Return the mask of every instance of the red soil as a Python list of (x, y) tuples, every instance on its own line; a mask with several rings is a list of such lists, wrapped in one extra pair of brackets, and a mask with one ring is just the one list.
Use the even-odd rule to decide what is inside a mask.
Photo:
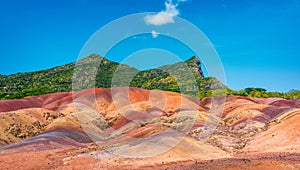
[[(292, 101), (280, 99), (257, 99), (235, 96), (225, 98), (219, 97), (214, 98), (196, 99), (176, 93), (123, 87), (112, 89), (89, 89), (72, 93), (56, 93), (16, 100), (0, 101), (0, 169), (154, 169), (275, 169), (300, 169), (300, 147), (300, 130), (298, 124), (300, 120), (300, 101)], [(136, 158), (128, 158), (117, 155), (120, 153), (138, 156), (165, 149), (162, 153), (148, 157)], [(206, 132), (206, 128), (214, 128), (205, 141), (200, 140), (202, 136)], [(217, 113), (211, 110), (212, 101), (218, 103), (217, 107), (212, 107)], [(100, 140), (92, 142), (91, 135)], [(224, 108), (220, 107), (224, 103)], [(34, 133), (34, 137), (29, 136)]]

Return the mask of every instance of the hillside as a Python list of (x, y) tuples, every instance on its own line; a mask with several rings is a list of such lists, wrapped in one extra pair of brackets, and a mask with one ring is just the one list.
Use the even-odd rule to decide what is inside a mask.
[[(123, 88), (110, 88), (88, 89), (74, 93), (70, 92), (57, 93), (15, 100), (0, 101), (0, 168), (5, 169), (125, 169), (174, 169), (178, 170), (191, 169), (299, 169), (300, 153), (300, 138), (298, 121), (300, 121), (300, 101), (285, 100), (277, 98), (261, 99), (233, 96), (235, 97), (226, 97), (223, 110), (219, 112), (211, 108), (213, 100), (217, 100), (220, 97), (199, 99), (189, 97), (180, 93), (134, 88)], [(113, 99), (112, 91), (117, 92), (118, 99)], [(126, 105), (118, 108), (118, 101)]]
[[(94, 87), (93, 83), (87, 82), (85, 88), (92, 88), (96, 87), (100, 88), (108, 88), (112, 86), (111, 84), (112, 78), (117, 68), (122, 68), (128, 71), (137, 72), (137, 73), (131, 81), (129, 86), (134, 87), (138, 87), (151, 90), (152, 89), (157, 89), (176, 92), (180, 92), (180, 89), (174, 77), (164, 70), (171, 68), (178, 68), (177, 71), (182, 74), (188, 71), (181, 68), (182, 63), (164, 66), (146, 71), (140, 71), (127, 65), (117, 63), (108, 60), (96, 54), (93, 54), (80, 60), (76, 63), (75, 62), (49, 69), (34, 72), (20, 73), (6, 76), (4, 75), (0, 75), (0, 99), (16, 99), (28, 96), (34, 96), (57, 92), (68, 92), (74, 90), (81, 90), (83, 89), (72, 89), (72, 81), (75, 67), (84, 73), (84, 71), (88, 69), (93, 70), (98, 68)], [(197, 57), (193, 57), (188, 60), (185, 63), (194, 76), (200, 90), (204, 90), (212, 87), (216, 89), (224, 86), (216, 78), (205, 78), (201, 69), (199, 60)], [(91, 61), (98, 61), (99, 65), (90, 65)], [(126, 75), (119, 81), (121, 82), (126, 80)], [(191, 93), (193, 97), (199, 95)], [(182, 93), (189, 93), (184, 91), (181, 90)]]

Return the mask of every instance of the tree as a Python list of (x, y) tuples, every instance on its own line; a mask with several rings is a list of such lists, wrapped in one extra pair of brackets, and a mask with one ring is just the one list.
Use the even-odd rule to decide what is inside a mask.
[(256, 88), (251, 87), (243, 89), (249, 94), (252, 92), (266, 92), (267, 90), (263, 88)]

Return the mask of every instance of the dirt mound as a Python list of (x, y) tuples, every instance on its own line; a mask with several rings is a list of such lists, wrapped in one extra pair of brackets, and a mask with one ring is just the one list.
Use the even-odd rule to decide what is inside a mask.
[[(197, 99), (176, 93), (161, 91), (122, 87), (110, 89), (89, 89), (72, 93), (58, 93), (26, 98), (18, 100), (0, 101), (0, 167), (14, 169), (18, 168), (33, 169), (43, 168), (70, 169), (94, 169), (164, 169), (168, 168), (179, 169), (195, 169), (202, 168), (235, 169), (241, 166), (247, 169), (258, 165), (262, 168), (276, 168), (299, 167), (300, 137), (298, 123), (300, 119), (299, 101), (292, 101), (274, 98), (270, 99), (258, 99), (235, 96), (224, 98), (220, 97), (212, 98)], [(212, 105), (213, 101), (218, 105)]]
[(299, 153), (300, 151), (300, 128), (298, 124), (300, 120), (300, 110), (293, 110), (285, 113), (276, 118), (271, 121), (267, 131), (265, 131), (261, 133), (256, 136), (249, 142), (248, 146), (243, 149), (243, 151), (250, 152), (287, 152), (292, 153), (294, 152)]

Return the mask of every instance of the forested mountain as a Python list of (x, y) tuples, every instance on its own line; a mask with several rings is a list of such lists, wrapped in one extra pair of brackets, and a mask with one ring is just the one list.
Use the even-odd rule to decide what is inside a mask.
[[(172, 65), (167, 65), (157, 68), (145, 71), (141, 71), (127, 65), (110, 61), (96, 54), (93, 54), (78, 61), (49, 69), (34, 72), (20, 73), (9, 75), (4, 75), (0, 74), (0, 99), (16, 99), (25, 97), (58, 92), (63, 92), (76, 91), (84, 89), (98, 87), (107, 88), (121, 86), (137, 87), (151, 90), (156, 89), (183, 93), (194, 97), (198, 97), (202, 98), (214, 95), (224, 95), (245, 96), (259, 98), (275, 97), (289, 99), (300, 99), (300, 90), (291, 90), (287, 93), (277, 92), (269, 92), (262, 88), (248, 88), (236, 91), (229, 88), (224, 85), (214, 77), (204, 77), (199, 59), (195, 56), (184, 62), (180, 62)], [(90, 77), (91, 73), (96, 75)]]
[[(91, 55), (78, 61), (49, 69), (34, 72), (20, 73), (4, 76), (6, 75), (0, 75), (0, 99), (13, 99), (22, 98), (28, 96), (33, 96), (57, 92), (64, 92), (81, 89), (72, 89), (72, 81), (74, 77), (74, 73), (75, 67), (80, 74), (84, 74), (86, 70), (97, 70), (97, 73), (95, 77), (95, 83), (85, 82), (87, 85), (82, 87), (90, 88), (95, 87), (102, 87), (107, 88), (118, 85), (116, 83), (112, 84), (112, 79), (116, 71), (125, 70), (124, 75), (119, 81), (127, 81), (129, 72), (133, 72), (136, 73), (128, 85), (132, 87), (138, 87), (146, 89), (157, 89), (185, 93), (195, 97), (199, 95), (179, 87), (184, 87), (187, 85), (179, 85), (177, 79), (172, 74), (172, 73), (183, 78), (187, 71), (191, 72), (194, 77), (192, 77), (197, 85), (200, 90), (205, 90), (222, 88), (226, 87), (216, 79), (211, 77), (205, 78), (201, 69), (200, 62), (197, 57), (193, 57), (184, 62), (171, 65), (162, 66), (158, 68), (145, 71), (140, 71), (127, 65), (117, 63), (106, 59), (96, 54)], [(192, 80), (181, 81), (187, 83)], [(98, 63), (96, 65), (90, 63)]]

